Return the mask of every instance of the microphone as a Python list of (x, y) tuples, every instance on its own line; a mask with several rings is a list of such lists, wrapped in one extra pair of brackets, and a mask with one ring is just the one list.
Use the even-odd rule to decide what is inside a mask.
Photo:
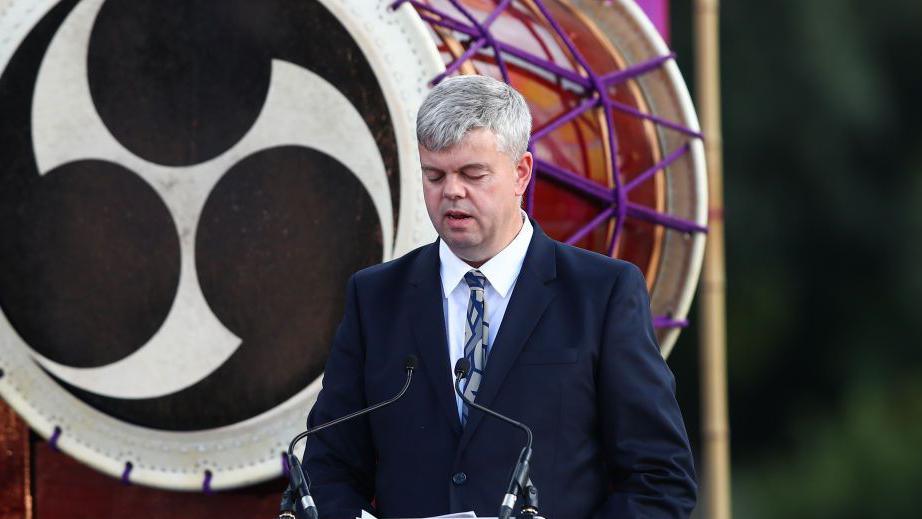
[(290, 443), (287, 453), (287, 457), (289, 464), (289, 484), (282, 497), (278, 519), (290, 519), (294, 517), (298, 519), (318, 519), (318, 511), (309, 490), (309, 480), (306, 476), (301, 463), (293, 452), (295, 444), (302, 439), (322, 430), (371, 412), (389, 405), (395, 402), (405, 394), (411, 382), (413, 371), (417, 368), (418, 360), (413, 354), (407, 356), (405, 360), (406, 380), (401, 390), (392, 398), (312, 428), (309, 428), (295, 436)]
[(466, 404), (487, 414), (517, 427), (525, 432), (527, 440), (526, 445), (521, 452), (514, 470), (506, 493), (501, 504), (498, 516), (499, 519), (509, 519), (520, 493), (525, 492), (526, 502), (523, 513), (528, 516), (537, 516), (537, 489), (529, 478), (530, 460), (532, 453), (532, 431), (526, 425), (491, 410), (467, 398), (461, 387), (461, 381), (468, 377), (470, 370), (470, 361), (462, 356), (456, 364), (454, 371), (456, 378), (455, 391)]
[[(290, 498), (299, 498), (294, 500), (294, 514), (297, 519), (318, 519), (318, 511), (309, 490), (309, 484), (300, 462), (296, 456), (289, 452), (288, 456), (289, 464), (289, 486), (286, 492)], [(290, 509), (283, 512), (287, 512), (286, 518), (290, 517), (291, 511)], [(283, 507), (287, 496), (283, 493)]]

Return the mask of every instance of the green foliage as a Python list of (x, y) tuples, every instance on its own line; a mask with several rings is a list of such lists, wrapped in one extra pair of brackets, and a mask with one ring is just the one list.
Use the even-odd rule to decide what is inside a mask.
[(850, 393), (842, 410), (818, 409), (810, 416), (802, 416), (793, 426), (793, 434), (798, 440), (792, 448), (762, 453), (752, 468), (742, 467), (735, 480), (736, 516), (752, 519), (784, 517), (794, 519), (885, 517), (889, 518), (916, 517), (922, 452), (918, 444), (922, 434), (922, 385), (918, 379), (893, 381), (886, 387), (876, 384), (857, 387)]
[[(871, 3), (854, 0), (773, 1), (769, 2), (722, 2), (722, 70), (728, 286), (728, 348), (735, 516), (743, 518), (819, 518), (918, 517), (915, 502), (922, 482), (922, 344), (919, 312), (922, 290), (922, 2), (889, 0)], [(687, 388), (696, 366), (696, 336), (684, 333), (671, 363), (686, 393), (679, 395), (693, 435), (698, 432), (696, 402)], [(690, 2), (673, 2), (673, 42), (688, 80), (693, 79)]]

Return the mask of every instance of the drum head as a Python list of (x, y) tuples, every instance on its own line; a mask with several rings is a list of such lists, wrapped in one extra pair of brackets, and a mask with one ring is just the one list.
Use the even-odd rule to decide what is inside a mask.
[(411, 9), (389, 10), (384, 2), (325, 0), (190, 3), (182, 0), (140, 0), (128, 3), (97, 0), (0, 2), (0, 323), (0, 393), (33, 428), (70, 455), (110, 475), (146, 485), (191, 490), (245, 485), (282, 474), (281, 452), (300, 429), (320, 387), (324, 362), (343, 307), (345, 282), (352, 272), (401, 254), (435, 237), (422, 201), (414, 119), (430, 79), (443, 68), (425, 26)]

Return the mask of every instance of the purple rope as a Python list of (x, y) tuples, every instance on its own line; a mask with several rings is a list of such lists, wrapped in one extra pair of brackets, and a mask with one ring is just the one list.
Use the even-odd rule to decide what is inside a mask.
[(454, 72), (464, 64), (470, 57), (487, 43), (487, 39), (481, 38), (475, 40), (463, 54), (454, 60), (447, 66), (445, 71), (434, 77), (431, 81), (431, 85), (435, 85), (441, 82), (446, 77)]
[(212, 472), (209, 470), (205, 470), (204, 474), (204, 478), (203, 482), (202, 489), (204, 493), (209, 494), (212, 492), (211, 486), (212, 476)]
[(133, 469), (133, 465), (130, 461), (125, 463), (124, 469), (121, 478), (121, 482), (126, 485), (130, 484), (130, 474)]
[(675, 53), (671, 53), (629, 67), (619, 71), (614, 71), (599, 77), (600, 81), (605, 85), (610, 87), (620, 82), (639, 76), (656, 69), (662, 66), (665, 62), (675, 58)]
[(654, 327), (659, 328), (683, 328), (688, 327), (689, 321), (685, 319), (677, 320), (672, 318), (668, 316), (656, 316), (653, 320)]
[(652, 121), (660, 125), (690, 136), (695, 138), (704, 139), (703, 134), (681, 125), (654, 115), (642, 112), (628, 105), (615, 101), (609, 100), (610, 106), (616, 110), (630, 114), (634, 116)]
[(582, 194), (593, 198), (602, 203), (607, 205), (612, 203), (613, 199), (612, 190), (593, 181), (540, 159), (535, 159), (535, 167), (541, 172), (543, 176), (565, 186)]
[(476, 37), (476, 32), (463, 25), (458, 22), (445, 19), (438, 19), (430, 15), (423, 13), (419, 13), (420, 18), (432, 25), (435, 25), (447, 28), (471, 36)]
[(707, 233), (707, 228), (689, 220), (658, 212), (645, 206), (640, 205), (632, 202), (628, 202), (627, 213), (631, 217), (657, 224), (682, 232), (695, 233), (693, 232)]
[(55, 426), (52, 434), (48, 441), (49, 444), (54, 451), (59, 451), (58, 445), (58, 441), (62, 433), (62, 429), (58, 426)]
[(510, 83), (510, 79), (507, 68), (500, 52), (497, 48), (496, 43), (492, 35), (489, 31), (489, 27), (495, 20), (510, 4), (512, 0), (502, 0), (492, 12), (488, 16), (483, 24), (477, 21), (470, 11), (460, 4), (459, 0), (448, 0), (451, 5), (463, 15), (478, 32), (479, 37), (483, 39), (489, 46), (493, 48), (496, 62), (504, 82)]
[(608, 207), (601, 212), (588, 223), (566, 240), (565, 244), (573, 245), (598, 226), (603, 222), (609, 219), (615, 207)]
[(592, 98), (584, 101), (575, 107), (559, 116), (539, 130), (533, 133), (530, 139), (530, 144), (544, 137), (558, 128), (574, 119), (590, 109), (596, 107), (599, 103), (599, 98)]
[(593, 74), (587, 62), (576, 48), (566, 32), (562, 30), (558, 22), (551, 15), (544, 4), (542, 0), (533, 0), (533, 2), (551, 26), (561, 39), (574, 58), (592, 78)]
[(487, 18), (482, 25), (483, 34), (490, 44), (494, 51), (496, 63), (500, 70), (501, 75), (507, 84), (511, 82), (507, 66), (500, 50), (497, 45), (495, 40), (489, 28), (499, 15), (503, 11), (511, 4), (511, 0), (502, 0), (496, 8)]
[(484, 30), (489, 29), (501, 13), (507, 9), (511, 2), (511, 0), (502, 0), (497, 6), (484, 21), (481, 25)]
[[(526, 193), (525, 208), (526, 214), (530, 217), (534, 216), (533, 212), (534, 208), (534, 203), (537, 174), (537, 166), (536, 162), (533, 162), (532, 174), (529, 180), (529, 183), (526, 189)], [(532, 155), (534, 161), (537, 161), (536, 155), (534, 150), (534, 146), (530, 142), (527, 149)]]
[(615, 185), (614, 191), (616, 198), (616, 224), (608, 250), (608, 255), (612, 254), (623, 228), (626, 212), (626, 194), (622, 188), (620, 170), (617, 164), (618, 147), (617, 143), (616, 130), (612, 116), (611, 101), (606, 94), (606, 90), (599, 77), (589, 66), (588, 62), (582, 55), (576, 47), (569, 36), (551, 15), (542, 0), (533, 0), (536, 6), (563, 42), (575, 60), (582, 66), (600, 97), (604, 111), (605, 118), (608, 123), (609, 129), (607, 133), (612, 159), (612, 175)]
[(451, 5), (464, 17), (467, 19), (471, 26), (475, 27), (478, 32), (478, 36), (483, 36), (485, 31), (484, 27), (482, 26), (470, 12), (470, 11), (460, 4), (459, 0), (448, 0)]
[(591, 88), (591, 84), (589, 80), (575, 72), (566, 69), (554, 63), (512, 45), (501, 42), (496, 42), (500, 50), (525, 61), (535, 66), (546, 70), (564, 78), (587, 89)]
[[(615, 124), (612, 114), (611, 101), (599, 85), (598, 86), (606, 120), (609, 128), (607, 135), (611, 152), (612, 175), (615, 185), (615, 191), (617, 207), (616, 223), (608, 250), (608, 255), (612, 256), (617, 243), (621, 235), (626, 217), (626, 192), (622, 189), (621, 180), (621, 172), (617, 162), (618, 149)], [(598, 80), (594, 76), (593, 80), (598, 84)]]
[(627, 213), (626, 212), (627, 193), (622, 189), (621, 174), (617, 159), (618, 153), (617, 133), (612, 112), (611, 102), (600, 82), (595, 74), (590, 71), (590, 74), (599, 92), (604, 112), (605, 119), (609, 128), (607, 135), (611, 152), (611, 158), (612, 175), (615, 185), (614, 192), (616, 197), (617, 211), (615, 226), (607, 252), (609, 256), (613, 255), (614, 251), (622, 232)]
[(282, 476), (287, 477), (290, 471), (290, 466), (288, 460), (287, 453), (282, 451), (281, 456)]
[(395, 0), (389, 5), (388, 9), (393, 11), (399, 8), (403, 4), (408, 2), (415, 7), (419, 8), (418, 2), (414, 0)]
[(676, 160), (690, 150), (690, 144), (688, 142), (674, 151), (663, 160), (642, 173), (625, 185), (624, 189), (629, 192), (637, 186), (651, 177), (657, 172), (668, 167)]
[[(494, 39), (493, 46), (500, 51), (520, 59), (534, 66), (551, 72), (585, 88), (591, 88), (590, 82), (582, 76), (545, 59), (517, 47)], [(421, 18), (431, 24), (453, 30), (477, 39), (480, 35), (476, 28), (465, 24), (440, 10), (427, 6), (415, 0), (400, 0), (404, 2), (408, 1), (414, 6), (427, 11), (441, 18), (436, 18), (430, 15), (419, 13)]]

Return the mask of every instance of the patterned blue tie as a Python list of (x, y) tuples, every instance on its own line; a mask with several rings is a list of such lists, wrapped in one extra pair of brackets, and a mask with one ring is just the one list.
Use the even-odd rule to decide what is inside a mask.
[[(465, 382), (464, 393), (467, 398), (475, 400), (481, 384), (487, 359), (488, 351), (489, 325), (486, 319), (486, 306), (484, 289), (485, 285), (485, 277), (479, 270), (473, 269), (465, 274), (464, 279), (470, 289), (470, 296), (467, 311), (465, 333), (464, 353), (465, 357), (470, 363), (471, 371)], [(468, 416), (468, 405), (463, 405), (462, 410), (462, 425), (466, 424)]]

